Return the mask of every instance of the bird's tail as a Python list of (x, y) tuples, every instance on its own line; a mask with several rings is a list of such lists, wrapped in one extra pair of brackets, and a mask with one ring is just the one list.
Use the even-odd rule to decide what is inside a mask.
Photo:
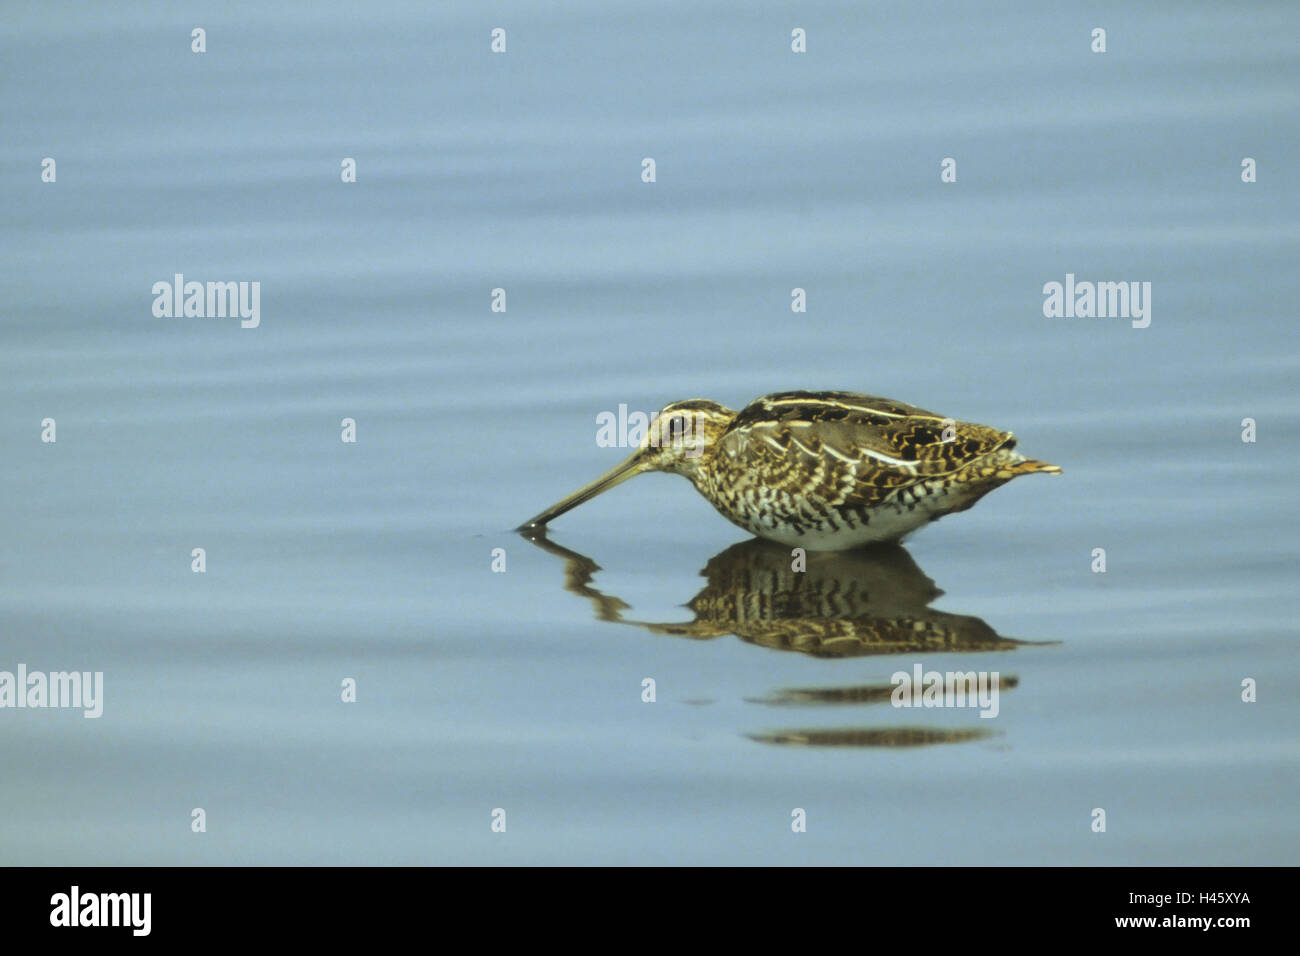
[(1061, 474), (1062, 470), (1059, 466), (1041, 461), (1030, 459), (1026, 459), (1009, 466), (1009, 470), (1015, 475), (1038, 473)]

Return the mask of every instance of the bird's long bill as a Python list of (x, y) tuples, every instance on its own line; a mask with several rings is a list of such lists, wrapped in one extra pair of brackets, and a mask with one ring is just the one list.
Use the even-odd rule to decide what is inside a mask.
[(540, 513), (521, 526), (520, 530), (545, 525), (553, 519), (627, 480), (644, 470), (643, 462), (634, 454), (622, 463), (590, 483)]

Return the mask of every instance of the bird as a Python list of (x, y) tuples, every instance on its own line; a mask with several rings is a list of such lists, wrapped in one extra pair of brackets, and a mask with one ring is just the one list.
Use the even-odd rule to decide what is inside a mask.
[(1018, 441), (1011, 432), (950, 418), (892, 399), (843, 391), (788, 391), (761, 396), (738, 411), (707, 399), (692, 399), (668, 403), (654, 416), (634, 453), (619, 465), (535, 516), (517, 530), (523, 532), (543, 528), (559, 516), (639, 474), (657, 471), (685, 476), (722, 516), (757, 537), (812, 551), (838, 551), (897, 541), (933, 520), (971, 507), (984, 495), (1021, 474), (1062, 473), (1059, 466), (1025, 457), (1014, 450)]

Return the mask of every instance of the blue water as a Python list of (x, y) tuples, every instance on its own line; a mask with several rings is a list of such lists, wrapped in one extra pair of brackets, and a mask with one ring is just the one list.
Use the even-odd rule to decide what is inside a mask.
[[(1300, 842), (1300, 668), (1294, 647), (1300, 198), (1291, 166), (1300, 146), (1299, 14), (1293, 5), (1103, 4), (1071, 14), (1037, 5), (758, 3), (366, 4), (32, 5), (9, 9), (0, 28), (0, 282), (0, 669), (103, 671), (105, 713), (0, 708), (0, 863), (569, 863), (1173, 864), (1294, 863)], [(879, 572), (861, 628), (889, 610), (959, 616), (1026, 645), (820, 657), (723, 632), (705, 640), (598, 617), (599, 601), (566, 588), (566, 561), (508, 530), (617, 462), (627, 451), (596, 446), (596, 415), (704, 396), (738, 408), (760, 394), (794, 388), (857, 389), (1015, 431), (1026, 454), (1062, 465), (1064, 476), (1021, 479), (909, 540), (906, 560), (822, 569), (827, 589)], [(550, 535), (626, 622), (687, 623), (708, 562), (745, 538), (677, 477), (643, 476), (555, 522)], [(781, 702), (788, 689), (884, 687), (917, 662), (936, 670), (995, 670), (1015, 678), (993, 720), (971, 709), (896, 710), (886, 703)], [(1152, 282), (1152, 321), (1044, 318), (1042, 287), (1066, 277)], [(155, 318), (151, 286), (178, 273), (195, 280), (261, 282), (260, 326), (229, 318)], [(793, 27), (807, 29), (808, 53), (789, 51)], [(507, 29), (507, 53), (489, 52), (494, 26)], [(1107, 28), (1107, 53), (1089, 51), (1094, 26)], [(207, 53), (190, 52), (193, 27), (207, 29)], [(1258, 182), (1241, 182), (1242, 157), (1257, 160)], [(356, 159), (357, 183), (340, 182), (342, 158)], [(944, 157), (957, 159), (957, 182), (939, 181)], [(42, 158), (57, 160), (57, 182), (41, 183)], [(356, 444), (340, 441), (342, 418), (356, 420)], [(641, 182), (642, 158), (656, 159), (656, 183)], [(807, 313), (791, 312), (793, 288), (806, 289)]]

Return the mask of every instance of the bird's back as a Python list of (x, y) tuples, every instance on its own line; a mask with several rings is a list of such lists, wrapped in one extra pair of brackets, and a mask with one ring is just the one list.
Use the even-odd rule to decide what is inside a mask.
[[(955, 481), (983, 463), (997, 460), (1016, 445), (1011, 433), (973, 423), (961, 422), (891, 399), (839, 391), (793, 392), (764, 395), (741, 410), (717, 442), (704, 491), (725, 516), (753, 532), (791, 542), (809, 541), (815, 547), (840, 547), (877, 540), (891, 540), (965, 502), (975, 487)], [(948, 507), (943, 492), (950, 487), (961, 494)]]
[[(968, 422), (960, 422), (917, 407), (884, 398), (845, 392), (785, 392), (761, 397), (739, 412), (719, 442), (718, 453), (733, 460), (749, 459), (754, 465), (770, 464), (774, 459), (804, 457), (823, 461), (843, 479), (842, 472), (851, 471), (861, 480), (884, 479), (886, 487), (896, 487), (920, 478), (954, 473), (996, 450), (1015, 447), (1012, 433)], [(835, 468), (835, 461), (850, 468)]]

